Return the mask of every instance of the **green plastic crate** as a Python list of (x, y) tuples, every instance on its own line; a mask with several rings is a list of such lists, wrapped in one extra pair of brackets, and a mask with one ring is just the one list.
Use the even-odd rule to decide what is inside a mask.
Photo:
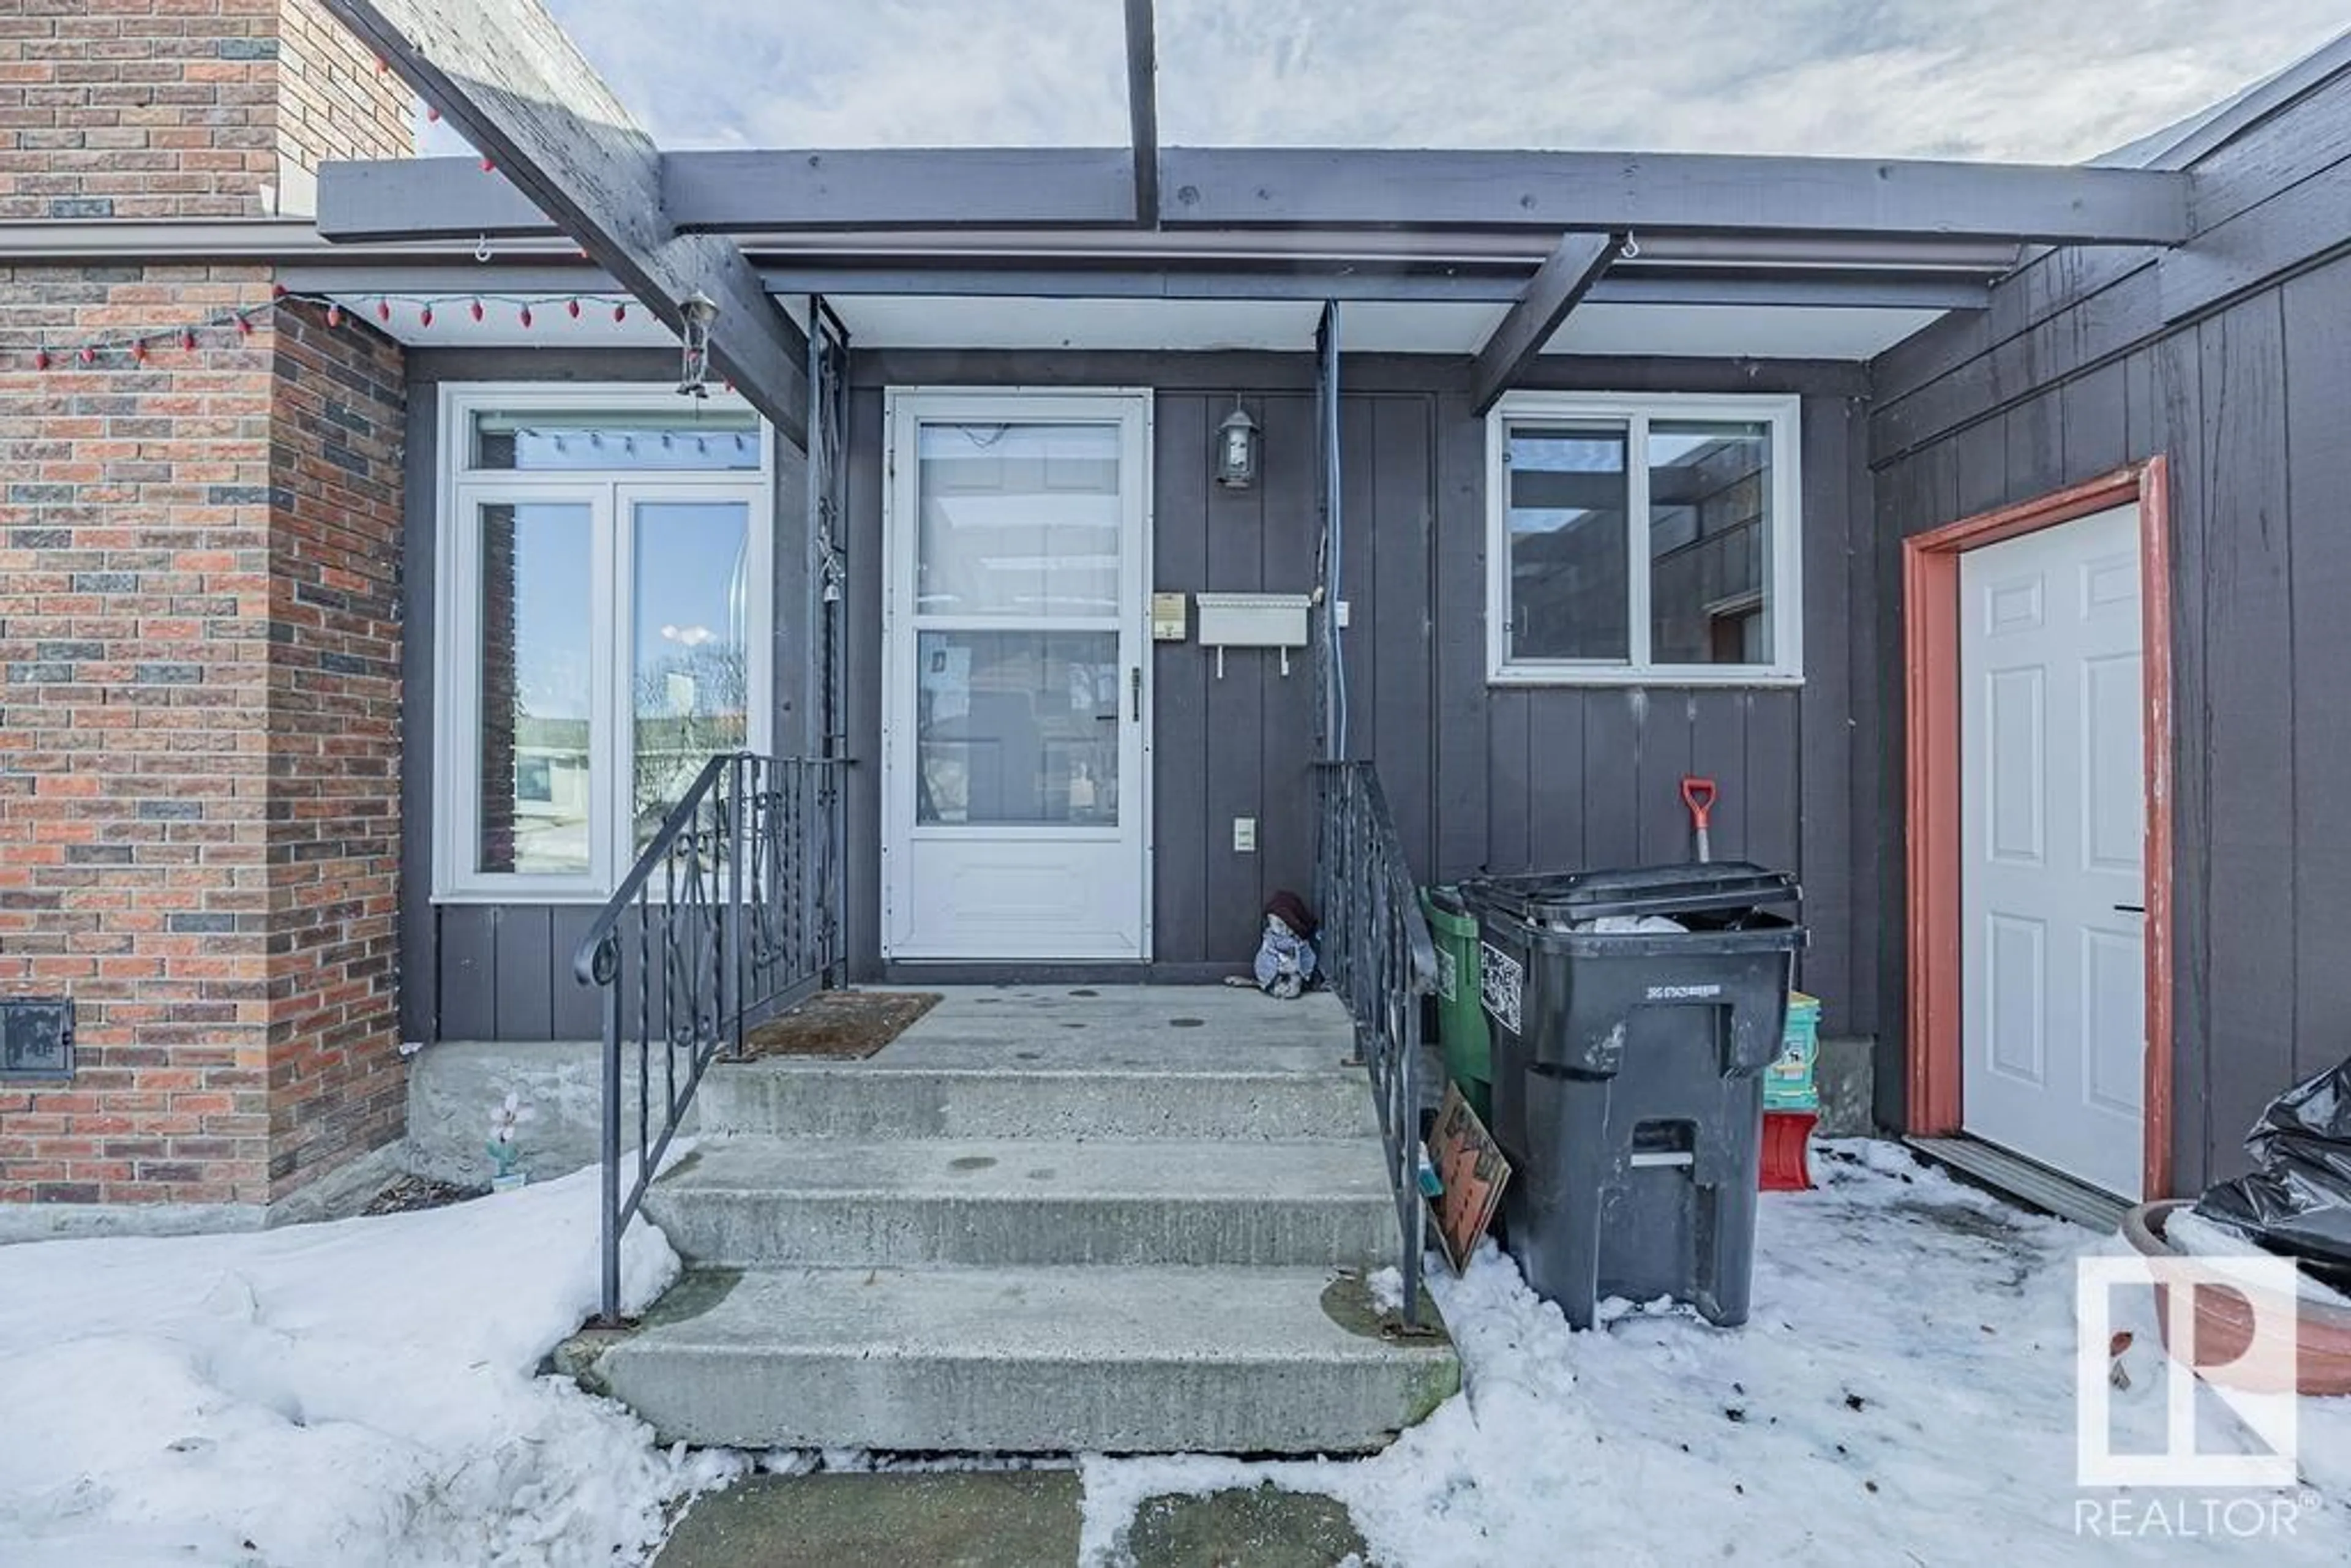
[(1764, 1106), (1767, 1111), (1817, 1111), (1820, 1103), (1815, 1074), (1818, 1053), (1818, 1030), (1821, 1012), (1820, 1000), (1803, 993), (1791, 991), (1782, 1051), (1763, 1074)]

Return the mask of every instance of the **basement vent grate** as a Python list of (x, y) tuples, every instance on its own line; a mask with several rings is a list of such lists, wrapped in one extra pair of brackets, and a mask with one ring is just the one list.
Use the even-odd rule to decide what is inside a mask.
[(73, 1005), (68, 998), (0, 998), (0, 1080), (60, 1080), (72, 1078), (74, 1069), (74, 1031)]

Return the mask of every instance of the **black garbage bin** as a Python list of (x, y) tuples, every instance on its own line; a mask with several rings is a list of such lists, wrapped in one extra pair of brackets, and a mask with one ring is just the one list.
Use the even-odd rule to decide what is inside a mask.
[[(1761, 1118), (1761, 1071), (1779, 1052), (1795, 955), (1805, 941), (1794, 878), (1742, 862), (1465, 881), (1459, 893), (1479, 920), (1482, 1001), (1492, 1026), (1494, 1134), (1515, 1168), (1504, 1206), (1505, 1239), (1536, 1292), (1557, 1302), (1573, 1327), (1591, 1327), (1603, 1298), (1677, 1299), (1726, 1327), (1748, 1318)], [(1667, 916), (1684, 929), (1622, 930), (1647, 916)]]

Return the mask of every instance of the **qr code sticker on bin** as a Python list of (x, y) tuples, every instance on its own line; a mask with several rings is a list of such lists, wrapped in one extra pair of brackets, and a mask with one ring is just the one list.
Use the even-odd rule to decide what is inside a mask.
[(1458, 979), (1458, 960), (1450, 948), (1441, 946), (1437, 949), (1438, 994), (1444, 1001), (1450, 1002), (1456, 998)]
[(1520, 1030), (1523, 971), (1520, 963), (1490, 944), (1481, 944), (1481, 999), (1484, 1009), (1514, 1035)]

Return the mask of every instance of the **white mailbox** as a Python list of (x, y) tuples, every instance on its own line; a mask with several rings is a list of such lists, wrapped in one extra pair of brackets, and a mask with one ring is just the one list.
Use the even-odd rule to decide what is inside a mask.
[(1224, 650), (1229, 647), (1280, 649), (1282, 674), (1290, 673), (1288, 649), (1307, 646), (1311, 595), (1303, 593), (1201, 592), (1195, 595), (1197, 615), (1196, 637), (1201, 645), (1217, 649), (1218, 678), (1224, 674)]

